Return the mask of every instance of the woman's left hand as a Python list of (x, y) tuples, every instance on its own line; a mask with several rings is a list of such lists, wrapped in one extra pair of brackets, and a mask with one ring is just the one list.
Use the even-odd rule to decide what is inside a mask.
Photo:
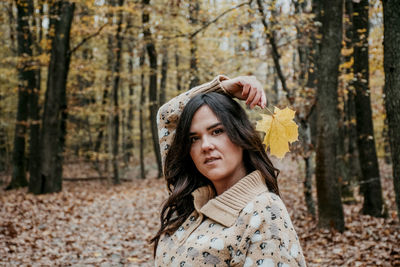
[(242, 100), (246, 100), (246, 105), (249, 105), (252, 110), (257, 104), (260, 108), (265, 108), (267, 102), (265, 94), (262, 86), (255, 76), (239, 76), (232, 79), (222, 81), (221, 84), (228, 93), (237, 98)]

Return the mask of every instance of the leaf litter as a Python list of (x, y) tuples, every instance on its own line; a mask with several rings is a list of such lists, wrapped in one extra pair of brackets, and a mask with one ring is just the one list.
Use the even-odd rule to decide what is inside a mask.
[[(63, 192), (38, 196), (26, 193), (26, 189), (0, 192), (0, 266), (52, 266), (56, 265), (71, 266), (153, 266), (152, 245), (147, 244), (159, 227), (159, 209), (167, 194), (163, 179), (148, 178), (144, 180), (137, 179), (114, 187), (103, 181), (77, 182), (63, 182)], [(346, 229), (343, 233), (317, 228), (317, 222), (307, 213), (303, 195), (301, 160), (286, 156), (282, 161), (273, 162), (282, 171), (279, 179), (281, 194), (297, 230), (308, 266), (400, 266), (400, 229), (394, 201), (393, 185), (389, 166), (381, 163), (382, 184), (389, 216), (385, 218), (375, 218), (361, 214), (361, 197), (357, 195), (357, 204), (344, 205)]]

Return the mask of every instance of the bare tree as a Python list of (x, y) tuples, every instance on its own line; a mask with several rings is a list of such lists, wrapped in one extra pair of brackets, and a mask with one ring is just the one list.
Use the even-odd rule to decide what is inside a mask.
[[(113, 75), (112, 93), (113, 111), (111, 117), (111, 124), (112, 154), (113, 184), (120, 184), (118, 156), (119, 152), (119, 131), (120, 125), (119, 102), (119, 94), (120, 76), (121, 60), (122, 40), (123, 38), (121, 34), (123, 15), (122, 11), (123, 10), (119, 9), (117, 19), (117, 29), (115, 39), (117, 43), (116, 46), (116, 52), (114, 64), (112, 73)], [(118, 0), (118, 6), (121, 7), (123, 6), (123, 0)]]
[(144, 46), (140, 54), (139, 65), (141, 68), (141, 76), (140, 81), (141, 89), (140, 93), (139, 114), (139, 119), (140, 141), (140, 152), (139, 150), (140, 156), (140, 169), (141, 177), (143, 180), (146, 176), (146, 174), (144, 162), (144, 147), (145, 143), (144, 134), (144, 113), (143, 111), (145, 107), (144, 105), (146, 98), (146, 93), (145, 80), (143, 68), (145, 63), (145, 56), (146, 50)]
[(153, 142), (153, 147), (157, 162), (158, 168), (158, 177), (161, 177), (162, 173), (161, 156), (159, 150), (158, 136), (158, 132), (156, 120), (156, 115), (158, 110), (157, 91), (157, 53), (150, 29), (149, 20), (150, 22), (150, 0), (142, 0), (143, 8), (142, 18), (143, 28), (144, 40), (146, 44), (146, 50), (149, 58), (150, 66), (149, 88), (150, 116), (151, 129)]
[(55, 32), (52, 44), (51, 55), (48, 73), (48, 79), (44, 107), (40, 140), (40, 149), (39, 154), (41, 162), (40, 175), (37, 177), (31, 177), (30, 182), (30, 191), (36, 194), (44, 193), (59, 192), (62, 188), (63, 155), (65, 142), (67, 113), (66, 86), (70, 60), (70, 53), (69, 46), (70, 32), (74, 9), (74, 4), (67, 1), (58, 1), (53, 5), (54, 11), (58, 16), (54, 23), (55, 27)]
[[(36, 67), (34, 68), (36, 85), (35, 86), (35, 90), (30, 91), (29, 102), (29, 115), (30, 119), (29, 128), (29, 169), (30, 177), (38, 177), (40, 174), (40, 157), (37, 155), (40, 150), (40, 116), (39, 95), (41, 88), (41, 70), (39, 62), (35, 62)], [(40, 17), (36, 20), (34, 17), (33, 22), (33, 26), (37, 28), (36, 32), (33, 36), (34, 44), (36, 55), (40, 55), (43, 51), (43, 50), (39, 44), (41, 43), (43, 37), (43, 33), (42, 18)], [(39, 1), (37, 8), (41, 17), (43, 14), (43, 2)], [(30, 188), (33, 184), (29, 183)], [(31, 188), (29, 189), (31, 192)]]
[(129, 75), (128, 88), (128, 111), (126, 123), (127, 133), (123, 146), (124, 150), (124, 160), (125, 164), (129, 164), (130, 159), (133, 155), (133, 150), (134, 146), (133, 135), (134, 110), (134, 102), (133, 100), (135, 91), (134, 90), (135, 84), (133, 70), (134, 72), (134, 58), (136, 50), (134, 44), (135, 46), (135, 39), (133, 36), (132, 27), (133, 21), (132, 23), (133, 18), (128, 18), (126, 30), (127, 36), (128, 34), (127, 40), (128, 40), (127, 44), (130, 55), (128, 62), (128, 71)]
[(18, 50), (17, 54), (19, 58), (18, 71), (18, 100), (17, 117), (14, 136), (14, 143), (12, 161), (13, 159), (13, 165), (12, 180), (6, 189), (11, 189), (29, 185), (26, 178), (26, 168), (25, 164), (26, 160), (25, 151), (26, 136), (28, 121), (28, 113), (29, 91), (35, 91), (36, 81), (35, 73), (32, 67), (32, 43), (33, 45), (32, 34), (29, 25), (29, 17), (31, 17), (33, 13), (33, 0), (22, 0), (16, 2), (17, 8), (17, 34)]
[(357, 2), (353, 2), (353, 22), (354, 30), (353, 35), (355, 39), (354, 44), (354, 86), (356, 90), (355, 98), (355, 102), (357, 126), (357, 140), (362, 173), (361, 190), (364, 197), (363, 209), (363, 213), (378, 217), (383, 216), (383, 202), (381, 185), (380, 180), (379, 168), (375, 146), (373, 127), (369, 85), (369, 66), (368, 59), (369, 47), (368, 43), (369, 27), (369, 4), (368, 0), (362, 0)]
[[(190, 43), (190, 82), (189, 89), (194, 87), (198, 85), (199, 83), (198, 63), (197, 65), (198, 58), (197, 51), (198, 47), (197, 40), (196, 36), (191, 35), (189, 39)], [(189, 1), (189, 17), (190, 25), (194, 26), (195, 28), (198, 24), (198, 19), (200, 8), (200, 4), (198, 0), (193, 0), (195, 1)]]
[(168, 67), (168, 61), (169, 63), (168, 56), (168, 51), (169, 47), (168, 47), (167, 43), (165, 43), (161, 50), (162, 55), (161, 72), (160, 90), (159, 93), (159, 106), (162, 106), (166, 101), (166, 89), (167, 85)]
[(385, 103), (387, 115), (390, 141), (390, 146), (392, 158), (393, 170), (393, 180), (399, 220), (400, 218), (400, 111), (400, 46), (400, 1), (392, 0), (383, 0), (384, 26), (384, 60), (385, 82), (384, 92), (385, 94)]
[(317, 139), (316, 162), (316, 174), (318, 205), (319, 225), (321, 227), (328, 228), (332, 227), (340, 231), (344, 231), (344, 220), (340, 189), (338, 182), (336, 168), (336, 141), (338, 137), (338, 109), (337, 111), (338, 97), (337, 93), (342, 33), (342, 26), (343, 4), (343, 0), (324, 0), (320, 2), (321, 6), (321, 31), (322, 37), (320, 45), (320, 57), (318, 63), (318, 83), (316, 109), (317, 115)]

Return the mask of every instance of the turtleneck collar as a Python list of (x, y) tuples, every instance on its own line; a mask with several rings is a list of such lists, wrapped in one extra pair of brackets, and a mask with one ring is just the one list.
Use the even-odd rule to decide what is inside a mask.
[(268, 190), (265, 181), (260, 172), (261, 171), (256, 170), (244, 177), (231, 187), (220, 195), (215, 196), (213, 189), (209, 186), (201, 187), (192, 192), (194, 199), (194, 206), (197, 212), (201, 213), (206, 216), (227, 227), (229, 227), (233, 225), (237, 219), (240, 212), (253, 198), (263, 192), (267, 192)]

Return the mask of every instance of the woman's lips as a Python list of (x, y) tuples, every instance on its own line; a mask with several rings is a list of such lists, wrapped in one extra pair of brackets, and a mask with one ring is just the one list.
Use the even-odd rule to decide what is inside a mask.
[(208, 165), (206, 164), (212, 164), (216, 162), (216, 161), (220, 159), (221, 158), (214, 157), (210, 157), (212, 158), (207, 158), (204, 162), (204, 164)]

